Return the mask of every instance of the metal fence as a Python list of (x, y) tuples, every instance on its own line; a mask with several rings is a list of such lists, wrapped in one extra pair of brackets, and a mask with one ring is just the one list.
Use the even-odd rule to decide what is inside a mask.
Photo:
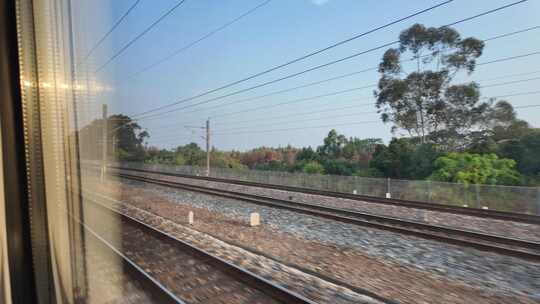
[[(467, 185), (459, 183), (454, 183), (418, 180), (404, 180), (350, 176), (323, 175), (269, 171), (245, 170), (236, 170), (224, 168), (212, 168), (210, 176), (272, 184), (300, 187), (379, 197), (387, 197), (440, 204), (462, 206), (473, 208), (484, 208), (502, 211), (540, 215), (540, 187), (499, 186), (493, 185)], [(201, 167), (165, 165), (159, 164), (129, 163), (117, 164), (122, 167), (202, 176), (206, 174), (205, 168)]]

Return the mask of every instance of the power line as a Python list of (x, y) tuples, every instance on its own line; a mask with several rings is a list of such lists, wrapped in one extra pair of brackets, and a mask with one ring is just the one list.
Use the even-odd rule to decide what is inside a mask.
[(540, 107), (540, 104), (532, 104), (530, 105), (517, 106), (513, 108), (515, 109), (516, 108), (527, 108), (536, 107)]
[(310, 129), (334, 127), (343, 126), (361, 125), (365, 124), (376, 123), (380, 123), (379, 119), (376, 121), (367, 121), (352, 123), (333, 124), (329, 125), (323, 125), (304, 127), (291, 128), (273, 129), (264, 130), (248, 131), (244, 132), (222, 133), (213, 133), (216, 135), (234, 135), (238, 134), (259, 133), (264, 133), (277, 132), (288, 131), (299, 130)]
[(242, 113), (251, 112), (263, 109), (267, 109), (301, 102), (318, 99), (326, 97), (338, 95), (355, 91), (370, 88), (374, 85), (370, 85), (368, 86), (356, 87), (343, 90), (335, 91), (319, 95), (308, 97), (295, 99), (275, 104), (267, 105), (262, 106), (243, 110), (215, 115), (210, 118), (213, 118), (227, 116), (234, 115)]
[[(480, 98), (482, 99), (482, 100), (515, 96), (527, 95), (531, 95), (535, 94), (540, 93), (540, 91), (534, 91), (530, 92), (527, 92), (515, 94), (504, 95), (485, 97)], [(351, 116), (359, 114), (375, 114), (379, 112), (360, 112), (362, 113), (357, 113), (345, 115), (341, 115), (328, 117), (325, 118), (335, 118), (340, 117)], [(325, 119), (323, 118), (314, 118), (312, 119), (299, 120), (293, 121), (288, 123), (300, 122), (312, 120), (316, 120)], [(254, 125), (256, 126), (243, 127), (233, 128), (236, 129), (255, 128), (262, 125)], [(358, 106), (369, 105), (375, 105), (375, 103), (368, 103), (370, 104), (357, 105), (358, 108)], [(328, 110), (324, 111), (318, 111), (314, 113), (321, 113), (328, 112)], [(506, 83), (501, 83), (497, 85), (504, 85), (508, 83)], [(274, 118), (269, 118), (264, 120), (276, 119), (275, 118), (275, 116)], [(519, 82), (531, 81), (527, 79), (525, 80)], [(513, 108), (521, 108), (521, 106), (517, 106)]]
[(509, 33), (504, 34), (496, 36), (483, 40), (485, 42), (497, 39), (514, 35), (526, 32), (540, 28), (540, 26), (533, 26), (535, 27), (530, 27), (525, 29), (516, 31)]
[[(349, 113), (345, 114), (337, 115), (323, 117), (319, 117), (303, 119), (295, 120), (293, 121), (281, 122), (278, 124), (286, 124), (302, 122), (317, 121), (317, 120), (332, 119), (337, 118), (352, 117), (365, 114), (378, 114), (378, 112), (376, 111), (371, 111), (367, 112)], [(243, 126), (245, 127), (238, 127), (226, 129), (221, 129), (220, 132), (225, 131), (225, 132), (233, 130), (244, 130), (247, 128), (257, 128), (267, 126), (272, 126), (276, 124), (277, 123), (269, 123), (271, 124), (266, 123), (268, 124), (264, 124), (250, 125), (249, 127)]]
[[(399, 43), (399, 41), (394, 41), (363, 51), (350, 55), (346, 57), (323, 64), (295, 73), (276, 79), (243, 89), (238, 90), (224, 95), (219, 96), (196, 103), (187, 105), (179, 108), (173, 109), (163, 112), (144, 116), (139, 119), (145, 119), (151, 117), (159, 116), (204, 104), (210, 103), (210, 102), (222, 99), (259, 88), (285, 80), (335, 64), (372, 52), (381, 49), (386, 48), (392, 45)], [(207, 95), (206, 93), (186, 98), (177, 102), (166, 105), (144, 112), (132, 115), (134, 117), (139, 116), (173, 106), (178, 104), (183, 103), (202, 96)], [(451, 23), (456, 24), (470, 20), (508, 7), (528, 0), (523, 0), (518, 2), (495, 9), (470, 17)], [(221, 88), (206, 92), (211, 93), (221, 89)]]
[(540, 77), (534, 77), (536, 78), (532, 78), (526, 79), (513, 81), (507, 82), (497, 83), (489, 85), (485, 85), (479, 87), (481, 88), (485, 88), (498, 86), (514, 84), (519, 83), (527, 82), (535, 80), (539, 80), (540, 78)]
[[(331, 96), (333, 96), (358, 90), (374, 87), (376, 85), (367, 85), (369, 86), (356, 87), (344, 90), (341, 90), (315, 96), (304, 98), (295, 99), (288, 101), (276, 104), (266, 105), (259, 107), (233, 112), (225, 113), (217, 115), (211, 116), (211, 118), (221, 117), (226, 116), (234, 115), (242, 113), (250, 112), (263, 109), (267, 109), (280, 106), (316, 99)], [(509, 82), (505, 82), (493, 84), (486, 86), (481, 86), (481, 88), (499, 86), (517, 83), (526, 82), (534, 80), (540, 79), (540, 77), (535, 77), (537, 78), (532, 78), (528, 79)]]
[[(499, 86), (513, 84), (531, 81), (540, 79), (540, 77), (536, 77), (532, 78), (513, 81), (503, 82), (480, 86), (480, 88), (486, 88)], [(361, 89), (372, 88), (377, 86), (377, 84), (373, 84), (362, 87), (361, 88)], [(228, 114), (222, 114), (218, 115), (210, 116), (210, 118), (221, 117), (219, 116), (230, 115)], [(266, 96), (270, 95), (274, 95), (278, 93), (279, 92), (275, 92), (270, 94), (266, 94)], [(242, 110), (244, 111), (240, 111), (240, 113), (247, 112), (249, 112), (249, 110)], [(233, 104), (233, 102), (226, 104), (224, 105), (229, 105)], [(280, 92), (287, 91), (291, 90), (289, 89), (288, 90), (278, 91)], [(291, 103), (298, 101), (299, 100), (295, 100)], [(299, 87), (296, 87), (292, 89), (295, 89)], [(309, 84), (310, 85), (314, 83)], [(239, 102), (237, 101), (238, 102), (234, 102), (235, 103)], [(308, 99), (309, 100), (312, 98)]]
[[(230, 135), (243, 134), (262, 133), (277, 132), (297, 130), (310, 129), (319, 128), (323, 128), (343, 126), (347, 126), (365, 124), (382, 122), (378, 120), (376, 121), (366, 121), (354, 123), (347, 123), (339, 124), (323, 125), (306, 127), (290, 128), (277, 129), (261, 130), (250, 131), (236, 132), (229, 133), (225, 132), (224, 133), (218, 132), (213, 135)], [(534, 104), (532, 105), (517, 106), (513, 108), (521, 108), (540, 107), (540, 104)], [(536, 91), (535, 95), (536, 94), (540, 93), (540, 91)], [(520, 94), (524, 96), (524, 93)], [(490, 98), (496, 98), (495, 96)]]
[(503, 95), (493, 96), (489, 97), (485, 97), (482, 99), (500, 98), (514, 97), (518, 96), (533, 95), (540, 94), (540, 89), (539, 91), (535, 91), (523, 92), (509, 94)]
[(472, 16), (468, 17), (452, 23), (450, 23), (444, 26), (444, 27), (448, 27), (456, 25), (460, 23), (472, 20), (477, 18), (483, 16), (511, 7), (524, 2), (529, 1), (527, 0), (522, 0), (520, 1), (514, 2), (488, 11)]
[[(207, 108), (199, 109), (192, 111), (184, 113), (186, 114), (194, 113), (196, 112), (208, 110), (212, 110), (223, 107), (231, 105), (259, 99), (293, 91), (296, 90), (324, 83), (335, 80), (341, 79), (373, 70), (377, 70), (377, 66), (373, 68), (366, 69), (350, 73), (322, 80), (309, 83), (294, 87), (276, 91), (265, 94), (243, 99), (233, 101), (226, 103), (221, 104), (212, 106), (212, 108)], [(372, 85), (376, 87), (376, 84)]]
[(83, 59), (81, 62), (86, 61), (91, 55), (108, 37), (123, 21), (140, 2), (142, 0), (136, 0), (128, 9), (113, 25), (109, 30), (91, 49)]
[(344, 61), (362, 54), (368, 53), (374, 50), (381, 49), (387, 47), (396, 43), (397, 42), (392, 42), (366, 51), (337, 60), (332, 62), (321, 65), (299, 72), (292, 74), (270, 81), (257, 85), (236, 91), (230, 93), (196, 103), (187, 105), (186, 106), (174, 109), (159, 113), (144, 116), (139, 119), (145, 119), (149, 117), (159, 116), (170, 113), (176, 112), (184, 109), (189, 108), (200, 105), (210, 103), (210, 102), (222, 99), (259, 88), (288, 79), (331, 65), (340, 62)]
[[(363, 104), (355, 105), (343, 107), (333, 108), (322, 110), (299, 113), (295, 113), (284, 115), (254, 119), (239, 121), (235, 121), (234, 124), (258, 121), (263, 120), (270, 120), (286, 118), (290, 117), (324, 113), (331, 111), (335, 111), (354, 108), (370, 106), (371, 105), (375, 105), (375, 103), (365, 103)], [(309, 100), (311, 100), (328, 96), (332, 96), (344, 92), (348, 92), (356, 89), (367, 88), (371, 86), (367, 86), (363, 87), (355, 88), (339, 91), (331, 92), (326, 94), (305, 98), (296, 99), (284, 102), (277, 105), (269, 105), (253, 109), (249, 109), (237, 112), (223, 114), (227, 116), (240, 113), (253, 111), (262, 108), (266, 108), (294, 103)], [(503, 82), (482, 86), (479, 87), (482, 88), (493, 87), (526, 82), (540, 79), (540, 77), (533, 78), (530, 78), (507, 82)], [(487, 80), (498, 79), (516, 76), (517, 75), (526, 75), (538, 72), (528, 72), (526, 73), (512, 74), (485, 79), (479, 81), (483, 82)], [(178, 123), (160, 127), (162, 129), (178, 126)], [(182, 124), (198, 122), (200, 120), (192, 120), (194, 121), (184, 122)], [(359, 101), (356, 98), (350, 101)], [(365, 114), (372, 113), (370, 112), (362, 112)], [(484, 97), (481, 99), (486, 99), (490, 97)], [(212, 119), (218, 116), (211, 116)]]
[[(271, 72), (279, 69), (314, 56), (339, 46), (359, 38), (406, 20), (452, 2), (454, 0), (448, 0), (401, 18), (359, 34), (355, 35), (354, 36), (318, 50), (314, 51), (302, 56), (284, 63), (265, 70), (214, 89), (209, 90), (194, 96), (186, 98), (176, 102), (132, 115), (133, 117), (142, 115), (157, 111), (182, 103), (204, 96), (249, 80)], [(523, 0), (515, 3), (516, 4), (528, 0)]]
[(266, 0), (258, 5), (243, 13), (237, 17), (218, 27), (195, 40), (172, 52), (168, 55), (160, 59), (132, 74), (129, 78), (134, 77), (155, 67), (169, 60), (199, 43), (204, 40), (209, 38), (215, 34), (223, 30), (244, 18), (245, 17), (255, 12), (255, 11), (271, 2), (273, 0)]
[[(215, 135), (232, 135), (237, 134), (260, 133), (273, 132), (286, 131), (297, 130), (318, 128), (331, 127), (343, 126), (363, 124), (379, 122), (381, 121), (364, 121), (364, 122), (337, 124), (319, 126), (302, 127), (294, 128), (276, 129), (266, 130), (252, 131), (238, 132), (234, 132), (230, 133), (224, 132), (212, 133)], [(522, 92), (503, 95), (484, 97), (481, 99), (493, 99), (511, 97), (517, 96), (532, 95), (540, 94), (540, 91), (530, 91), (528, 92)], [(540, 104), (528, 104), (530, 105), (513, 106), (514, 109), (540, 107)], [(168, 140), (172, 139), (169, 135), (164, 137), (159, 137), (158, 140)], [(251, 126), (248, 128), (257, 127), (255, 126)], [(174, 136), (173, 138), (177, 138), (177, 135)], [(358, 114), (363, 114), (361, 113), (355, 113)], [(365, 114), (370, 114), (369, 112)]]
[[(213, 116), (212, 118), (236, 114), (262, 109), (271, 108), (278, 105), (282, 105), (290, 103), (294, 103), (306, 100), (309, 100), (332, 95), (336, 95), (345, 91), (338, 91), (327, 94), (306, 98), (297, 99), (275, 105), (271, 105), (250, 109), (240, 111), (236, 112), (222, 114)], [(487, 62), (482, 63), (478, 63), (477, 66), (480, 66), (489, 64), (502, 62), (526, 57), (535, 55), (540, 54), (540, 51), (539, 51), (526, 54), (508, 57), (498, 59)], [(190, 107), (188, 106), (162, 113), (155, 114), (137, 119), (135, 119), (136, 121), (145, 120), (152, 117), (156, 117), (161, 116), (168, 113), (177, 111), (183, 109)], [(349, 89), (347, 90), (357, 90), (361, 88), (366, 88), (373, 87), (373, 85), (368, 86)], [(199, 104), (193, 104), (194, 106)]]
[[(263, 117), (255, 119), (246, 120), (240, 121), (236, 121), (233, 123), (241, 123), (250, 122), (280, 118), (284, 118), (288, 117), (319, 113), (322, 112), (319, 110), (317, 111), (308, 112), (302, 113), (294, 113), (286, 115), (277, 116), (271, 117)], [(176, 123), (166, 125), (157, 127), (158, 130), (167, 129), (173, 127), (177, 127), (182, 124), (191, 123), (200, 123), (200, 119), (192, 120), (188, 122)], [(373, 103), (362, 104), (358, 105), (335, 108), (325, 109), (328, 111), (334, 111), (353, 108), (364, 107), (374, 105)], [(355, 98), (351, 100), (345, 102), (357, 101), (359, 100)], [(224, 124), (218, 122), (217, 125)]]
[[(330, 112), (350, 109), (363, 107), (370, 106), (374, 105), (374, 103), (364, 103), (366, 104), (362, 104), (342, 107), (334, 108), (330, 108), (321, 110), (306, 112), (295, 113), (284, 115), (278, 116), (262, 117), (260, 118), (247, 120), (237, 121), (233, 122), (236, 124), (240, 124), (248, 122), (257, 122), (263, 120), (270, 120), (287, 118), (291, 117), (308, 115), (315, 114), (325, 113)], [(217, 125), (222, 125), (219, 123), (217, 123)], [(367, 113), (369, 112), (365, 112), (363, 113)]]
[(103, 68), (104, 68), (111, 62), (114, 60), (125, 51), (133, 44), (142, 37), (163, 20), (187, 0), (180, 0), (180, 1), (163, 14), (149, 26), (126, 44), (118, 51), (103, 64), (94, 72), (96, 73), (100, 72)]
[(503, 58), (491, 61), (476, 64), (476, 66), (480, 66), (490, 64), (495, 63), (512, 60), (531, 56), (540, 54), (540, 51), (536, 51), (536, 52), (529, 53), (520, 55)]
[(490, 78), (487, 78), (482, 81), (488, 81), (495, 80), (503, 78), (507, 78), (511, 77), (522, 76), (534, 74), (540, 73), (540, 70), (535, 70), (537, 71), (526, 72), (522, 73), (510, 74), (507, 75)]
[[(361, 114), (376, 114), (379, 112), (375, 111), (372, 111), (368, 112), (353, 113), (338, 115), (325, 117), (302, 119), (293, 121), (285, 122), (281, 122), (281, 124), (286, 123), (306, 122), (307, 121), (319, 120), (333, 118), (337, 118), (355, 116)], [(260, 125), (255, 125), (240, 127), (233, 128), (222, 130), (221, 131), (237, 130), (241, 129), (252, 128), (257, 128), (263, 126), (267, 126), (272, 125), (274, 124), (258, 124)], [(486, 99), (495, 98), (497, 97), (484, 97), (481, 99)], [(326, 111), (321, 111), (318, 113), (324, 113), (328, 111)], [(370, 103), (370, 105), (374, 105), (374, 103)], [(505, 84), (507, 83), (501, 83), (501, 85)], [(265, 121), (268, 120), (272, 120), (270, 119), (266, 119)], [(519, 108), (521, 107), (517, 107), (515, 108)]]
[[(324, 97), (336, 95), (345, 92), (349, 92), (357, 89), (368, 88), (374, 86), (372, 85), (367, 86), (331, 92), (324, 94), (306, 98), (295, 99), (275, 105), (266, 105), (261, 107), (243, 110), (238, 112), (226, 113), (223, 115), (225, 116), (258, 110), (277, 106), (290, 104)], [(330, 111), (335, 111), (345, 109), (375, 105), (375, 103), (366, 103), (362, 104), (344, 107), (336, 108), (300, 113), (296, 113), (278, 116), (240, 121), (235, 121), (234, 124), (264, 120), (278, 119), (312, 114), (323, 113)], [(482, 86), (479, 88), (493, 87), (526, 82), (540, 79), (540, 77), (519, 80), (508, 82), (503, 82)], [(536, 72), (526, 72), (528, 73), (511, 74), (487, 79), (479, 80), (479, 82), (483, 82), (489, 80), (511, 77), (518, 75), (526, 75)], [(178, 123), (160, 127), (160, 129), (178, 126)], [(194, 120), (187, 123), (195, 123), (201, 120)], [(350, 101), (359, 101), (356, 98)], [(211, 116), (210, 118), (220, 117), (218, 116)], [(490, 97), (484, 97), (481, 99), (486, 99)], [(183, 122), (184, 125), (187, 122)]]
[[(271, 119), (280, 118), (284, 118), (302, 115), (323, 113), (329, 111), (334, 111), (355, 108), (359, 107), (363, 107), (371, 105), (374, 105), (374, 103), (367, 103), (363, 104), (343, 107), (333, 108), (322, 110), (291, 114), (271, 117), (267, 117), (240, 121), (234, 121), (235, 124), (249, 122), (259, 121), (262, 119), (266, 120)], [(540, 71), (536, 71), (516, 74), (512, 74), (479, 80), (482, 82), (490, 80), (501, 79), (505, 78), (532, 74), (540, 72)], [(537, 78), (533, 78), (515, 81), (509, 82), (497, 83), (489, 85), (481, 86), (483, 88), (494, 86), (498, 86), (510, 84), (530, 81), (540, 79), (540, 77), (535, 77)]]
[[(251, 101), (292, 91), (332, 81), (349, 77), (363, 73), (376, 70), (379, 68), (377, 66), (370, 68), (361, 70), (317, 81), (290, 88), (284, 89), (253, 97), (246, 98), (212, 106), (212, 108), (205, 108), (187, 112), (183, 114), (189, 114), (207, 110), (213, 110), (235, 104)], [(482, 40), (483, 41), (489, 41), (514, 35), (536, 29), (540, 28), (540, 26), (531, 27), (517, 31), (496, 36)], [(416, 59), (412, 58), (411, 59), (401, 60), (400, 63), (410, 62)], [(192, 105), (181, 108), (182, 109), (192, 107)], [(423, 57), (427, 57), (430, 55), (426, 55)], [(153, 114), (156, 116), (158, 114)], [(514, 75), (518, 76), (519, 74)]]

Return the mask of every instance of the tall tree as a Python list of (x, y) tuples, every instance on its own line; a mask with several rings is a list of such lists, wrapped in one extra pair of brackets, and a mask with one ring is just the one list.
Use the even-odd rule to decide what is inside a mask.
[[(517, 166), (520, 172), (527, 176), (540, 181), (540, 129), (534, 129), (530, 128), (526, 133), (500, 143), (499, 154), (505, 157), (513, 159), (517, 162)], [(516, 133), (523, 133), (522, 129)]]
[[(478, 84), (474, 82), (459, 84), (451, 83), (458, 72), (472, 73), (476, 65), (476, 59), (482, 55), (484, 43), (476, 38), (462, 38), (457, 31), (449, 27), (426, 27), (420, 24), (415, 24), (401, 33), (399, 37), (399, 47), (388, 49), (384, 54), (378, 69), (381, 75), (375, 95), (377, 99), (376, 105), (384, 122), (393, 122), (393, 132), (401, 129), (407, 131), (410, 135), (419, 137), (422, 144), (429, 140), (454, 138), (459, 137), (480, 125), (490, 105), (488, 102), (480, 102), (480, 93)], [(414, 62), (414, 69), (407, 73), (403, 63)]]
[[(150, 135), (129, 117), (121, 114), (116, 115), (112, 115), (107, 118), (107, 140), (106, 144), (109, 145), (108, 152), (112, 154), (112, 144), (116, 145), (116, 155), (113, 156), (121, 160), (140, 161), (144, 159), (145, 155), (145, 150), (143, 144), (145, 140)], [(93, 145), (85, 148), (83, 152), (93, 158), (97, 158), (101, 157), (103, 126), (103, 119), (96, 119), (89, 124), (83, 127), (80, 131), (81, 138), (88, 138), (87, 142), (96, 143)]]
[(329, 158), (338, 158), (342, 156), (342, 151), (344, 147), (347, 143), (347, 139), (344, 135), (338, 134), (336, 130), (332, 129), (324, 139), (323, 145), (318, 147), (318, 152), (322, 157)]
[(387, 146), (381, 144), (377, 146), (369, 166), (381, 173), (386, 177), (396, 178), (419, 179), (424, 179), (432, 173), (434, 162), (441, 154), (436, 145), (428, 143), (424, 144), (418, 144), (417, 139), (403, 138), (393, 138)]
[(186, 145), (177, 147), (175, 152), (177, 155), (181, 155), (181, 157), (186, 165), (196, 166), (203, 164), (206, 158), (206, 152), (201, 149), (198, 144), (192, 142)]
[(142, 127), (128, 116), (121, 114), (113, 115), (108, 118), (108, 125), (110, 130), (109, 134), (111, 142), (112, 142), (114, 136), (117, 149), (120, 153), (124, 152), (124, 156), (125, 160), (142, 160), (144, 157), (144, 140), (150, 136), (147, 131), (142, 129)]

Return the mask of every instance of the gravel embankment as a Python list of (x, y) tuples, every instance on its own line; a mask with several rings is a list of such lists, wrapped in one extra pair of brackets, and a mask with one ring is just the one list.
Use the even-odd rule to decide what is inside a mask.
[(110, 203), (112, 207), (128, 215), (132, 216), (168, 233), (192, 245), (202, 249), (216, 256), (220, 257), (276, 283), (280, 284), (284, 287), (319, 303), (351, 304), (355, 303), (362, 304), (380, 304), (384, 303), (368, 296), (323, 280), (315, 276), (301, 272), (296, 269), (238, 247), (229, 244), (211, 236), (169, 220), (165, 218), (128, 204), (117, 202)]
[(225, 183), (146, 173), (127, 171), (125, 172), (130, 174), (145, 175), (150, 177), (220, 189), (224, 189), (252, 194), (261, 195), (282, 199), (334, 207), (366, 212), (379, 215), (383, 215), (424, 222), (430, 224), (434, 224), (482, 232), (492, 234), (540, 242), (540, 225), (529, 224), (510, 221), (488, 219), (479, 217), (463, 215), (434, 211), (403, 207), (380, 204), (375, 203), (308, 194), (256, 187), (230, 184)]
[[(540, 265), (517, 259), (392, 233), (345, 224), (277, 209), (268, 208), (242, 202), (140, 183), (130, 182), (121, 187), (122, 200), (177, 222), (184, 223), (188, 210), (194, 210), (197, 218), (195, 228), (229, 242), (270, 255), (286, 263), (347, 283), (407, 303), (535, 303), (540, 295)], [(260, 212), (264, 223), (262, 227), (245, 229), (245, 217), (252, 211)]]

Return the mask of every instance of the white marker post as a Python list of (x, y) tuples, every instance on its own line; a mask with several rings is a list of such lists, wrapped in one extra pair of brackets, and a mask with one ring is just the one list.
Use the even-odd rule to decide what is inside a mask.
[(194, 221), (194, 213), (191, 211), (189, 211), (188, 216), (188, 223), (189, 225), (193, 225)]
[(386, 187), (387, 189), (385, 197), (388, 199), (392, 198), (391, 197), (390, 186), (391, 181), (390, 183), (390, 178), (387, 178), (387, 185)]
[(252, 227), (259, 226), (260, 224), (260, 217), (259, 213), (251, 213), (250, 216), (250, 226)]

